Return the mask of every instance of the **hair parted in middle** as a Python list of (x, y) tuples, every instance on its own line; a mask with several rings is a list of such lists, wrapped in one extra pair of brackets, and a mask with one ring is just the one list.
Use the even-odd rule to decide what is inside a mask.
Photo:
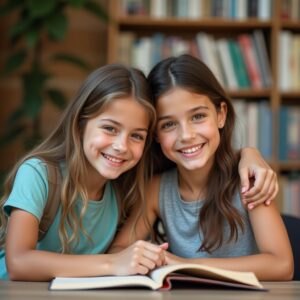
[[(239, 225), (243, 231), (243, 221), (238, 211), (232, 204), (232, 200), (237, 190), (239, 183), (238, 168), (239, 154), (234, 151), (232, 145), (232, 138), (235, 121), (235, 114), (233, 106), (230, 99), (210, 69), (200, 60), (190, 55), (185, 54), (178, 57), (171, 57), (163, 60), (156, 65), (149, 74), (148, 79), (152, 96), (153, 105), (156, 107), (160, 97), (175, 87), (181, 88), (196, 94), (207, 96), (216, 108), (216, 112), (220, 110), (222, 101), (227, 107), (227, 115), (224, 127), (219, 129), (220, 137), (220, 143), (216, 152), (213, 168), (210, 172), (205, 202), (199, 214), (199, 226), (202, 232), (203, 237), (203, 241), (198, 250), (209, 252), (221, 246), (224, 239), (222, 230), (225, 220), (229, 224), (230, 230), (229, 240), (237, 239)], [(166, 170), (177, 166), (165, 157), (158, 143), (154, 141), (152, 147), (153, 159), (156, 172), (160, 173)]]

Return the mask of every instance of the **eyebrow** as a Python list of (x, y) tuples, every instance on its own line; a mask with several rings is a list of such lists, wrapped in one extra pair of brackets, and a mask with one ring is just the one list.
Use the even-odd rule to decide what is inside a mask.
[[(98, 120), (101, 122), (104, 121), (108, 121), (118, 126), (122, 127), (123, 125), (119, 122), (112, 119), (107, 118), (105, 119)], [(140, 131), (145, 131), (147, 134), (148, 130), (147, 128), (136, 128), (133, 130)]]
[[(202, 106), (198, 106), (193, 108), (189, 110), (188, 109), (188, 113), (192, 113), (196, 111), (204, 109), (204, 110), (208, 110), (210, 109), (206, 106), (200, 105)], [(172, 115), (164, 115), (166, 116), (162, 116), (158, 118), (158, 122), (163, 120), (168, 119), (172, 117)]]

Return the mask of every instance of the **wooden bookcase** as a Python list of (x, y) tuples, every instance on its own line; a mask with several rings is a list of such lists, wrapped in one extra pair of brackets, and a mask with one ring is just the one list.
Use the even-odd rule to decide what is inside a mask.
[(169, 17), (167, 18), (152, 18), (148, 16), (127, 16), (122, 13), (121, 0), (109, 0), (109, 10), (112, 20), (108, 29), (108, 63), (118, 62), (118, 41), (121, 33), (127, 31), (131, 31), (140, 36), (150, 36), (156, 32), (161, 32), (167, 35), (179, 35), (191, 37), (200, 31), (208, 32), (218, 37), (233, 37), (241, 33), (250, 33), (257, 29), (262, 30), (267, 38), (266, 40), (270, 61), (272, 80), (272, 84), (270, 88), (255, 89), (250, 88), (248, 89), (228, 90), (229, 95), (234, 99), (258, 100), (262, 98), (268, 99), (271, 108), (273, 121), (272, 126), (272, 155), (269, 162), (274, 170), (279, 174), (300, 171), (300, 160), (284, 161), (279, 161), (279, 132), (280, 128), (279, 119), (279, 113), (281, 106), (285, 104), (292, 105), (300, 105), (300, 89), (297, 90), (281, 92), (279, 79), (280, 77), (279, 60), (278, 62), (279, 52), (280, 32), (287, 29), (295, 34), (300, 34), (300, 19), (295, 21), (287, 19), (284, 20), (281, 16), (281, 0), (276, 0), (272, 1), (272, 17), (268, 20), (261, 20), (254, 18), (239, 21), (230, 19), (212, 17), (199, 19), (185, 19)]

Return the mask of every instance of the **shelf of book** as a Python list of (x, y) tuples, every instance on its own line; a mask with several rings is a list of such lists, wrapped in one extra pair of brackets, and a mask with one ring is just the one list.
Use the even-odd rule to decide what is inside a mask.
[(273, 26), (271, 21), (263, 21), (255, 19), (243, 20), (229, 20), (216, 18), (212, 19), (210, 18), (198, 20), (183, 19), (177, 19), (173, 17), (170, 17), (162, 19), (154, 19), (148, 16), (135, 16), (137, 17), (120, 16), (117, 21), (120, 27), (124, 26), (128, 27), (132, 26), (149, 27), (159, 27), (159, 30), (169, 27), (183, 27), (183, 28), (187, 27), (190, 29), (209, 28), (219, 29), (220, 28), (230, 28), (231, 30), (238, 29), (249, 29), (260, 28), (269, 29)]
[(282, 21), (281, 22), (281, 28), (283, 29), (287, 29), (299, 31), (300, 29), (300, 25), (299, 20), (284, 20)]
[(300, 169), (300, 160), (296, 160), (298, 161), (281, 161), (278, 163), (278, 167), (280, 171), (284, 172), (295, 171), (299, 171)]
[[(109, 25), (108, 42), (108, 62), (121, 62), (139, 67), (147, 74), (154, 64), (165, 56), (178, 55), (185, 52), (198, 56), (208, 64), (235, 102), (242, 102), (238, 106), (245, 114), (241, 118), (250, 121), (251, 136), (248, 140), (244, 137), (237, 145), (244, 145), (252, 141), (249, 145), (259, 148), (278, 173), (286, 176), (288, 172), (293, 173), (293, 181), (296, 173), (300, 173), (300, 119), (295, 117), (296, 113), (300, 107), (300, 54), (300, 20), (300, 1), (286, 1), (280, 0), (268, 1), (258, 0), (234, 1), (238, 7), (228, 7), (228, 1), (209, 1), (193, 0), (187, 1), (167, 0), (113, 0), (109, 2), (111, 15), (114, 21)], [(267, 119), (262, 116), (261, 107), (267, 115)], [(289, 114), (293, 115), (293, 122), (289, 121)], [(156, 57), (156, 59), (147, 61), (148, 57)], [(236, 69), (239, 65), (243, 65), (242, 69)], [(194, 11), (184, 5), (193, 7)], [(227, 54), (223, 55), (224, 49)]]
[(261, 98), (267, 98), (271, 97), (271, 89), (269, 88), (253, 89), (249, 89), (250, 88), (246, 89), (232, 90), (227, 90), (227, 92), (231, 98), (254, 98), (252, 99)]

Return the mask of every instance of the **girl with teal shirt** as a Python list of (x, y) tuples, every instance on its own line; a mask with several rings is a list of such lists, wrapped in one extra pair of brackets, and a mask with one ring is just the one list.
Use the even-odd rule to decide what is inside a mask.
[[(112, 241), (120, 221), (124, 219), (132, 206), (138, 201), (142, 203), (145, 199), (143, 189), (149, 172), (145, 163), (147, 159), (153, 129), (155, 122), (155, 111), (150, 103), (149, 91), (145, 76), (138, 70), (114, 64), (102, 67), (91, 73), (81, 87), (77, 95), (64, 112), (57, 126), (47, 139), (17, 163), (9, 175), (5, 185), (5, 192), (1, 202), (1, 221), (0, 234), (2, 250), (0, 260), (0, 275), (2, 279), (37, 281), (47, 281), (56, 276), (77, 276), (145, 274), (151, 269), (162, 264), (162, 249), (155, 245), (147, 242), (138, 242), (117, 254), (104, 254)], [(43, 239), (38, 241), (39, 226), (47, 200), (52, 202), (50, 190), (59, 179), (61, 203), (53, 222)], [(50, 177), (50, 167), (54, 172)]]

